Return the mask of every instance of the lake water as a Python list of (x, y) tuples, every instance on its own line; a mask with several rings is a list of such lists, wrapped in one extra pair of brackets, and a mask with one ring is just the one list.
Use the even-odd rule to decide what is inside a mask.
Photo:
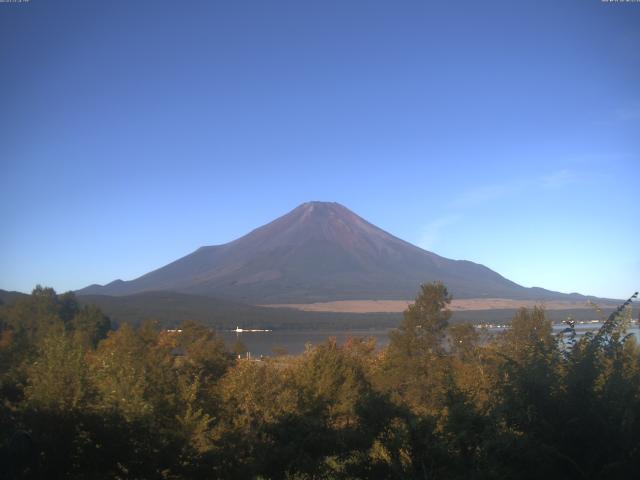
[[(378, 347), (386, 346), (389, 341), (388, 333), (392, 329), (381, 329), (377, 330), (353, 330), (347, 331), (343, 330), (323, 331), (300, 331), (288, 330), (264, 332), (248, 332), (238, 333), (226, 331), (218, 333), (223, 337), (227, 346), (231, 349), (236, 341), (240, 340), (254, 357), (273, 355), (276, 348), (284, 348), (287, 353), (295, 355), (304, 352), (306, 344), (317, 345), (334, 336), (340, 345), (351, 337), (370, 337), (375, 338)], [(577, 335), (582, 335), (587, 332), (597, 330), (603, 324), (599, 323), (576, 324)], [(628, 332), (633, 333), (640, 339), (640, 330), (636, 322)], [(490, 333), (499, 333), (505, 330), (505, 327), (492, 327), (488, 329)], [(563, 324), (556, 324), (553, 329), (556, 333), (567, 327)]]

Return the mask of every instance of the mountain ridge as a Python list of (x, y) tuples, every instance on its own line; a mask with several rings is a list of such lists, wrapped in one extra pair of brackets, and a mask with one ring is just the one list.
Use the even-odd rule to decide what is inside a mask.
[(77, 294), (124, 295), (153, 291), (169, 291), (210, 296), (248, 303), (297, 303), (360, 299), (405, 299), (414, 297), (420, 284), (435, 280), (442, 281), (456, 298), (479, 298), (494, 297), (518, 299), (587, 299), (582, 295), (555, 292), (538, 287), (528, 288), (521, 286), (483, 265), (466, 260), (452, 260), (420, 248), (383, 230), (359, 216), (339, 203), (314, 201), (303, 203), (288, 213), (228, 243), (201, 247), (181, 258), (130, 281), (116, 280), (103, 286), (94, 284), (79, 290)]

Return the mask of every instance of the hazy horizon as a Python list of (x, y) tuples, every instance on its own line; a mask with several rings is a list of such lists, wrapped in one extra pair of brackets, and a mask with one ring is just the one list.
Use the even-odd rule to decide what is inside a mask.
[(291, 2), (42, 2), (0, 3), (0, 103), (0, 159), (3, 176), (0, 205), (4, 226), (0, 241), (0, 289), (28, 292), (38, 283), (63, 291), (137, 277), (206, 245), (223, 245), (311, 200), (337, 201), (390, 234), (445, 257), (477, 262), (524, 286), (622, 299), (639, 289), (640, 267), (637, 182), (640, 153), (640, 4), (574, 0), (529, 2)]

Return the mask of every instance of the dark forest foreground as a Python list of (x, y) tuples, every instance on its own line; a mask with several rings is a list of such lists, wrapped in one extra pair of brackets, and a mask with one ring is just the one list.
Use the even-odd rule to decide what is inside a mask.
[(254, 479), (385, 479), (529, 479), (628, 479), (640, 472), (640, 346), (625, 330), (632, 320), (628, 301), (609, 317), (598, 332), (577, 338), (570, 320), (564, 333), (555, 336), (543, 309), (519, 310), (506, 333), (489, 338), (471, 325), (449, 325), (449, 294), (442, 284), (428, 284), (407, 312), (386, 349), (378, 350), (372, 340), (354, 338), (341, 347), (330, 340), (295, 357), (283, 355), (260, 361), (235, 359), (215, 333), (195, 323), (183, 324), (181, 333), (162, 331), (150, 321), (137, 329), (125, 325), (113, 332), (108, 318), (95, 306), (80, 307), (73, 294), (58, 295), (51, 289), (36, 288), (30, 297), (0, 308), (0, 478), (85, 479)]

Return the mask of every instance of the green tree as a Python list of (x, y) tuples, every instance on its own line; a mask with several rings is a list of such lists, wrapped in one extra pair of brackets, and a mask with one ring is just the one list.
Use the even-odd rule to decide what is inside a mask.
[(173, 368), (174, 358), (172, 354), (172, 344), (162, 343), (160, 334), (148, 323), (136, 330), (127, 324), (110, 333), (107, 338), (101, 342), (91, 359), (92, 369), (98, 391), (102, 408), (115, 410), (131, 421), (145, 417), (151, 418), (156, 412), (161, 419), (163, 412), (175, 405), (174, 399), (175, 395), (175, 372)]
[(398, 329), (390, 333), (390, 353), (408, 357), (421, 357), (428, 353), (437, 353), (442, 352), (444, 335), (452, 312), (447, 308), (451, 301), (451, 297), (443, 283), (437, 282), (421, 285), (421, 291), (412, 304), (404, 311), (404, 319)]
[(175, 345), (182, 355), (181, 371), (193, 376), (200, 376), (204, 383), (210, 383), (219, 379), (233, 363), (233, 358), (226, 350), (223, 339), (212, 330), (194, 322), (185, 322), (175, 336)]
[(111, 328), (111, 323), (109, 318), (95, 305), (87, 305), (78, 310), (72, 318), (70, 324), (71, 328), (80, 341), (91, 348), (95, 348), (100, 340), (105, 339)]
[(39, 354), (29, 368), (28, 385), (26, 389), (26, 398), (27, 402), (37, 408), (58, 411), (67, 411), (85, 408), (93, 396), (93, 390), (84, 347), (69, 334), (62, 330), (56, 331), (52, 330), (39, 344)]
[(376, 384), (391, 395), (397, 402), (409, 405), (416, 413), (427, 414), (438, 410), (444, 394), (443, 386), (444, 376), (446, 372), (445, 349), (444, 341), (451, 312), (447, 307), (452, 299), (443, 283), (435, 282), (421, 286), (421, 292), (404, 313), (404, 318), (399, 328), (390, 333), (390, 343), (384, 355), (381, 367), (376, 374)]

